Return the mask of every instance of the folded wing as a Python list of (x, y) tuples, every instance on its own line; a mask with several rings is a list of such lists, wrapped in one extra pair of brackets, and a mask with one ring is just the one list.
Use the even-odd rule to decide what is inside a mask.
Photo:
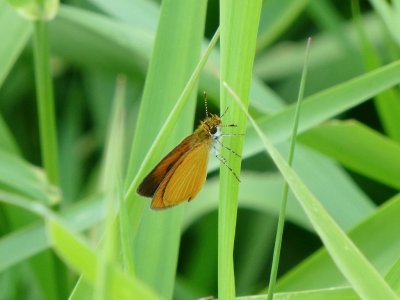
[(152, 208), (159, 209), (170, 207), (195, 197), (202, 187), (206, 178), (209, 152), (209, 148), (207, 143), (200, 143), (196, 145), (187, 153), (182, 157), (180, 162), (176, 163), (166, 176), (155, 192), (152, 203)]
[(186, 138), (177, 146), (166, 155), (143, 180), (136, 191), (141, 195), (147, 197), (153, 197), (156, 191), (159, 187), (161, 183), (165, 180), (169, 173), (176, 165), (190, 150), (193, 146), (193, 140), (190, 136)]

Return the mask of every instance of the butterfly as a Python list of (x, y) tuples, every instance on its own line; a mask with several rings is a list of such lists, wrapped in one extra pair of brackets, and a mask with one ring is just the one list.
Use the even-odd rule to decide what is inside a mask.
[(216, 156), (232, 173), (240, 183), (239, 178), (223, 157), (219, 153), (219, 148), (223, 147), (227, 149), (237, 156), (240, 157), (237, 153), (222, 144), (221, 140), (222, 136), (243, 135), (241, 134), (224, 134), (220, 131), (222, 127), (237, 127), (233, 124), (225, 126), (221, 124), (221, 118), (226, 112), (220, 117), (215, 114), (208, 114), (207, 103), (207, 98), (205, 93), (206, 117), (192, 134), (185, 138), (158, 163), (154, 168), (143, 180), (137, 189), (137, 193), (143, 196), (152, 198), (151, 209), (161, 209), (168, 208), (193, 199), (200, 191), (206, 179), (209, 154), (212, 147), (215, 150)]

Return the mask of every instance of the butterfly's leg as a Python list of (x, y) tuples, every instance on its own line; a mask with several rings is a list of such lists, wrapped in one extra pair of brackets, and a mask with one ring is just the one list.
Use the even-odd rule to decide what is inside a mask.
[[(239, 178), (235, 172), (228, 164), (226, 160), (223, 156), (219, 155), (219, 151), (218, 150), (215, 146), (216, 145), (212, 145), (212, 146), (216, 153), (215, 154), (216, 158), (227, 167), (239, 182), (241, 182)], [(222, 143), (221, 145), (223, 146)]]

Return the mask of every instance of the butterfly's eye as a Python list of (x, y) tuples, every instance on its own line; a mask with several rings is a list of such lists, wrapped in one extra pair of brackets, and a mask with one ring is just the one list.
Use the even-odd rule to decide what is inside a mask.
[(216, 126), (214, 126), (209, 129), (211, 130), (209, 130), (212, 135), (216, 134), (218, 130)]

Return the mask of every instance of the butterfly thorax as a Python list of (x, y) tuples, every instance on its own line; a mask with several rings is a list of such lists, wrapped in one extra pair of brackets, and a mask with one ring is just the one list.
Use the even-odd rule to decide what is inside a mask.
[(210, 114), (212, 115), (203, 120), (198, 127), (194, 133), (197, 137), (199, 141), (203, 141), (207, 140), (207, 142), (211, 144), (213, 141), (219, 139), (221, 135), (221, 130), (220, 126), (221, 124), (221, 120), (219, 116), (214, 114)]

